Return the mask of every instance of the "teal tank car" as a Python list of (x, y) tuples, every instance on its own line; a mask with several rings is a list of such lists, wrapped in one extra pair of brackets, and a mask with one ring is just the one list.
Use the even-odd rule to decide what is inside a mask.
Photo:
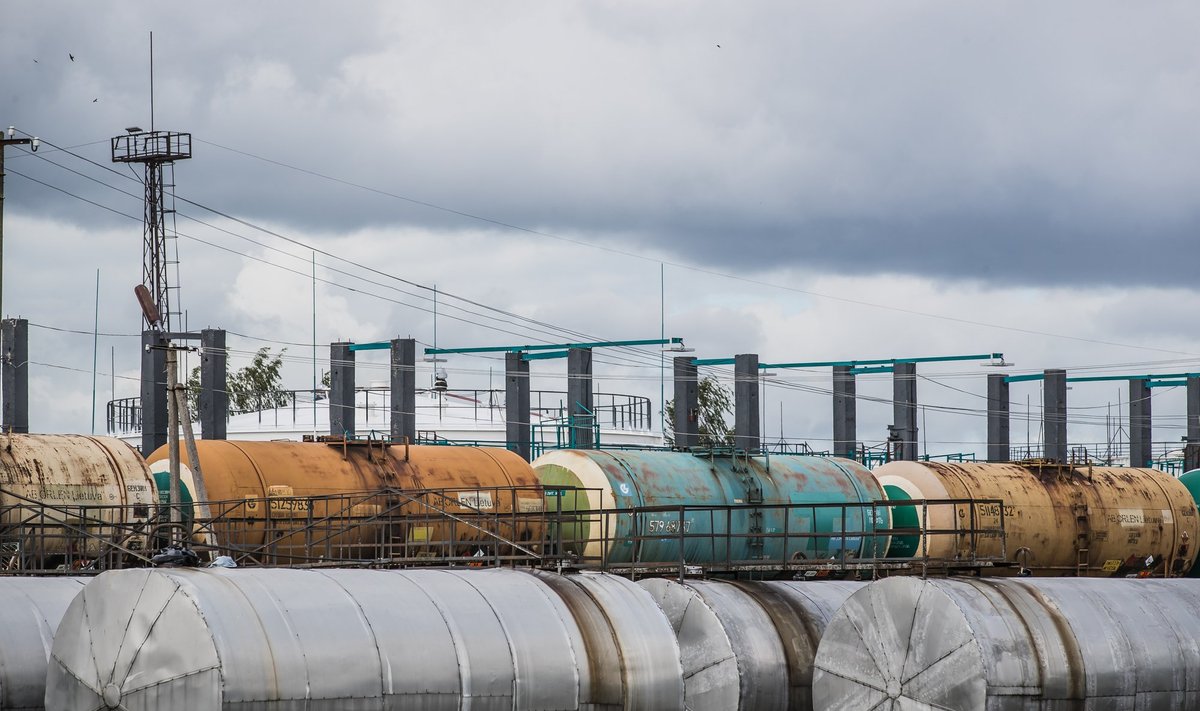
[[(1183, 484), (1199, 507), (1200, 507), (1200, 469), (1196, 469), (1185, 473), (1179, 477), (1179, 481)], [(1199, 557), (1189, 573), (1189, 577), (1200, 578), (1200, 559)]]
[(605, 511), (573, 517), (551, 534), (564, 549), (588, 562), (626, 563), (679, 562), (701, 566), (726, 562), (819, 560), (885, 557), (889, 542), (886, 536), (869, 535), (876, 530), (891, 528), (886, 503), (874, 508), (871, 503), (885, 501), (884, 492), (868, 469), (849, 459), (801, 455), (737, 456), (651, 450), (553, 450), (532, 462), (546, 493), (548, 511)]

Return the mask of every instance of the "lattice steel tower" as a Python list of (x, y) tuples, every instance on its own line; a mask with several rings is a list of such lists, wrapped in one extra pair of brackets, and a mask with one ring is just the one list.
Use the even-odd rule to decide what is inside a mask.
[[(145, 172), (143, 284), (148, 288), (161, 316), (163, 329), (170, 332), (173, 318), (179, 315), (177, 306), (172, 307), (171, 291), (179, 286), (169, 284), (168, 267), (177, 263), (168, 254), (167, 247), (168, 239), (174, 239), (174, 229), (168, 234), (166, 218), (170, 215), (173, 229), (173, 161), (191, 158), (191, 133), (163, 131), (143, 131), (139, 128), (129, 128), (127, 134), (111, 138), (111, 153), (113, 162), (145, 164)], [(170, 183), (164, 180), (165, 173), (172, 176)]]

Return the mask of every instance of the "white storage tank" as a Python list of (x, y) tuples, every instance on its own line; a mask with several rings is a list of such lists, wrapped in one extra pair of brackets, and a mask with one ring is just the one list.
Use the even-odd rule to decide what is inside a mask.
[(663, 579), (648, 579), (639, 583), (651, 591), (679, 637), (685, 688), (685, 700), (688, 711), (807, 711), (812, 708), (811, 689), (814, 656), (826, 625), (841, 603), (867, 583), (846, 581), (764, 581), (732, 582), (693, 580), (679, 583)]
[(30, 711), (43, 708), (47, 667), (53, 636), (68, 606), (83, 587), (86, 579), (63, 577), (6, 577), (0, 577), (0, 709)]
[(1065, 578), (927, 579), (896, 577), (872, 583), (851, 596), (830, 621), (818, 649), (813, 680), (814, 707), (819, 710), (986, 709), (990, 711), (1059, 711), (1063, 709), (1165, 711), (1200, 708), (1200, 581), (1192, 579), (1069, 579)]
[(649, 594), (633, 582), (602, 574), (556, 576), (505, 569), (343, 570), (310, 571), (281, 569), (162, 569), (111, 571), (96, 578), (70, 607), (54, 641), (47, 684), (47, 709), (187, 709), (191, 711), (252, 708), (257, 711), (333, 709), (683, 709), (683, 686), (676, 638)]

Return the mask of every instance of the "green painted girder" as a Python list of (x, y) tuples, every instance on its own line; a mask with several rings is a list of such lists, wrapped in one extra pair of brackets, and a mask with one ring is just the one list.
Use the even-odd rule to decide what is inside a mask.
[[(921, 363), (1003, 359), (1003, 353), (981, 354), (878, 359), (833, 361), (802, 362), (784, 363), (759, 363), (759, 369), (816, 368), (843, 366), (855, 368), (882, 365), (890, 366), (899, 363)], [(699, 366), (733, 365), (735, 358), (713, 358), (711, 359), (694, 359), (694, 363)]]
[[(1200, 377), (1200, 373), (1166, 373), (1164, 374), (1141, 374), (1098, 376), (1085, 376), (1067, 377), (1065, 382), (1100, 382), (1138, 380), (1148, 380), (1150, 387), (1164, 387), (1157, 381), (1183, 379)], [(1044, 380), (1044, 374), (1040, 373), (1017, 375), (1005, 377), (1005, 381), (1010, 383), (1039, 380)], [(1177, 384), (1186, 386), (1186, 380), (1179, 380)]]
[(361, 351), (390, 349), (392, 343), (385, 341), (383, 342), (357, 343), (349, 345), (349, 350), (352, 352)]
[(425, 348), (423, 352), (427, 355), (450, 354), (486, 353), (493, 352), (519, 352), (616, 347), (655, 345), (683, 345), (683, 339), (678, 337), (663, 339), (647, 339), (616, 341), (609, 341), (574, 343), (517, 345), (505, 346), (450, 348)]

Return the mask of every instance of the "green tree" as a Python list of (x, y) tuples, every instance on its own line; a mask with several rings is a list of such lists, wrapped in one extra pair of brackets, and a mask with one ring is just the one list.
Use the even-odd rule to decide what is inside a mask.
[[(734, 441), (734, 432), (726, 417), (733, 415), (734, 405), (732, 392), (713, 376), (705, 376), (698, 383), (698, 424), (699, 442), (701, 447), (731, 447)], [(669, 445), (674, 446), (675, 442), (674, 421), (675, 404), (672, 399), (665, 404), (666, 430), (663, 435)]]
[[(272, 357), (268, 346), (259, 349), (253, 357), (250, 364), (233, 372), (227, 372), (226, 390), (228, 394), (230, 411), (239, 412), (255, 412), (284, 406), (290, 403), (290, 396), (282, 388), (282, 356), (286, 351), (286, 347)], [(200, 387), (200, 367), (191, 370), (187, 385), (189, 392), (189, 408), (195, 417)]]

